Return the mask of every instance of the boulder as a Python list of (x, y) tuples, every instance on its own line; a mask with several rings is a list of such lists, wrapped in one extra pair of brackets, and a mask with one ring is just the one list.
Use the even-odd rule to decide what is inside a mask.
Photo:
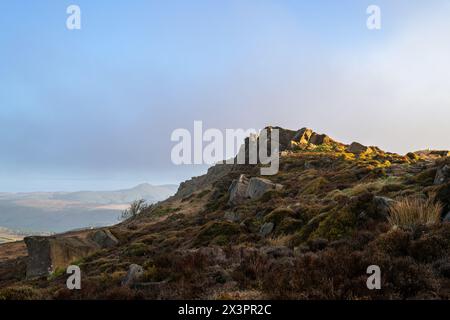
[(47, 276), (51, 271), (52, 261), (51, 263), (50, 246), (50, 242), (47, 237), (26, 237), (24, 241), (27, 247), (28, 252), (27, 265), (27, 270), (26, 274), (27, 278), (31, 278), (42, 277)]
[(132, 286), (139, 282), (142, 278), (144, 274), (144, 270), (142, 266), (135, 264), (131, 264), (128, 271), (126, 275), (122, 281), (122, 286)]
[(396, 201), (390, 198), (386, 197), (379, 196), (375, 196), (373, 199), (376, 211), (380, 214), (385, 217), (389, 216), (389, 212), (390, 208)]
[(234, 212), (229, 211), (224, 214), (224, 218), (225, 220), (230, 222), (234, 222), (236, 223), (240, 221), (240, 217), (239, 213), (235, 212)]
[(338, 143), (325, 134), (321, 134), (317, 133), (310, 129), (306, 128), (302, 128), (296, 132), (292, 139), (290, 143), (291, 147), (290, 149), (298, 149), (313, 148), (318, 145)]
[(292, 140), (292, 145), (297, 146), (306, 145), (308, 144), (313, 133), (313, 132), (311, 129), (307, 128), (302, 128), (296, 133)]
[(274, 223), (270, 222), (269, 222), (262, 225), (259, 232), (260, 236), (265, 237), (267, 236), (273, 231), (274, 227)]
[(328, 136), (324, 134), (321, 134), (313, 133), (310, 138), (309, 143), (316, 145), (328, 144), (329, 143), (334, 141)]
[(439, 168), (438, 169), (435, 177), (434, 184), (437, 185), (443, 184), (450, 180), (450, 167), (449, 165), (445, 165)]
[(99, 246), (89, 240), (78, 237), (42, 237), (32, 236), (24, 239), (28, 251), (27, 266), (27, 278), (37, 278), (47, 276), (59, 268), (65, 268), (75, 261), (88, 255), (98, 250)]
[(260, 198), (263, 194), (271, 190), (280, 190), (284, 187), (282, 185), (273, 183), (269, 180), (261, 178), (251, 178), (248, 184), (248, 187), (246, 191), (246, 196), (252, 199), (256, 199)]
[(231, 205), (237, 205), (243, 203), (246, 199), (246, 195), (248, 184), (248, 179), (245, 175), (241, 174), (239, 178), (233, 181), (229, 188), (229, 195), (230, 193), (228, 204)]
[(371, 148), (368, 147), (361, 144), (357, 142), (353, 142), (347, 149), (348, 152), (356, 154), (367, 153), (371, 152)]
[(119, 242), (117, 238), (107, 229), (102, 229), (104, 230), (98, 230), (94, 232), (89, 235), (89, 239), (96, 243), (99, 247), (104, 248), (110, 248), (117, 245)]

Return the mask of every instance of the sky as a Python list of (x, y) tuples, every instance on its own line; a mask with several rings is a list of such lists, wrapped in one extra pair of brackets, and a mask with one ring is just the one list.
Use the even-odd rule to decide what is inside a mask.
[[(445, 0), (399, 0), (395, 1), (333, 0), (306, 1), (296, 0), (170, 0), (160, 1), (138, 0), (36, 0), (0, 1), (0, 192), (102, 190), (125, 188), (144, 182), (155, 184), (177, 183), (204, 172), (207, 166), (174, 166), (169, 155), (174, 144), (169, 138), (176, 128), (192, 129), (195, 120), (202, 120), (205, 128), (263, 128), (269, 124), (293, 129), (309, 127), (345, 143), (356, 141), (400, 153), (428, 148), (450, 149), (450, 93), (448, 76), (450, 72), (450, 3)], [(67, 7), (76, 3), (81, 9), (81, 30), (66, 29)], [(367, 7), (373, 4), (381, 8), (381, 30), (370, 30), (366, 27)]]

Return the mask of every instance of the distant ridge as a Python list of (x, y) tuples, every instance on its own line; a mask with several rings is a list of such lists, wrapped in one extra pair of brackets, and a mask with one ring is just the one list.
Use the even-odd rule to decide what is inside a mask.
[(149, 202), (155, 202), (163, 200), (174, 194), (179, 186), (175, 185), (167, 185), (157, 186), (146, 183), (142, 183), (132, 188), (113, 191), (83, 191), (67, 193), (57, 193), (53, 195), (52, 199), (70, 201), (77, 201), (86, 203), (105, 204), (103, 205), (112, 204), (118, 204), (129, 203), (137, 199), (143, 199)]
[(155, 203), (166, 199), (176, 193), (178, 185), (163, 185), (159, 186), (143, 183), (132, 188), (112, 191), (51, 192), (11, 193), (0, 193), (0, 226), (12, 230), (19, 230), (26, 234), (33, 234), (63, 232), (70, 230), (89, 227), (98, 227), (116, 224), (122, 210), (126, 209), (133, 200), (143, 199), (150, 203)]

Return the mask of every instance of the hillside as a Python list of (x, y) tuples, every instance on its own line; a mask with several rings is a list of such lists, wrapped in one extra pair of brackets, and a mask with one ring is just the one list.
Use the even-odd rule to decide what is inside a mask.
[[(36, 299), (40, 298), (61, 299), (267, 299), (450, 299), (450, 159), (448, 151), (423, 151), (401, 155), (385, 152), (378, 148), (354, 143), (347, 145), (305, 128), (296, 131), (281, 129), (280, 140), (281, 147), (280, 170), (277, 175), (260, 177), (259, 165), (215, 165), (203, 176), (182, 183), (176, 195), (155, 206), (151, 206), (135, 217), (108, 229), (81, 235), (28, 240), (29, 251), (40, 242), (50, 241), (50, 247), (70, 253), (73, 261), (58, 259), (52, 274), (32, 278), (22, 242), (21, 252), (12, 258), (5, 258), (4, 252), (12, 249), (7, 245), (0, 245), (0, 298)], [(78, 264), (83, 272), (83, 290), (71, 291), (65, 288), (66, 275), (56, 266), (70, 263)], [(367, 269), (371, 265), (379, 266), (382, 274), (380, 290), (369, 290), (366, 285)], [(80, 250), (72, 251), (75, 242)], [(31, 250), (30, 257), (37, 258)]]

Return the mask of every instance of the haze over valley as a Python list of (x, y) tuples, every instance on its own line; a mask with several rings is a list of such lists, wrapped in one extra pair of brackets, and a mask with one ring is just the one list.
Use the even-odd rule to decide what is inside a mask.
[(20, 238), (20, 235), (58, 233), (76, 229), (111, 225), (117, 223), (121, 212), (127, 208), (131, 202), (137, 199), (144, 199), (149, 203), (154, 203), (165, 199), (174, 194), (179, 186), (173, 185), (166, 185), (156, 186), (145, 183), (129, 189), (110, 191), (50, 192), (12, 193), (0, 193), (0, 243)]

